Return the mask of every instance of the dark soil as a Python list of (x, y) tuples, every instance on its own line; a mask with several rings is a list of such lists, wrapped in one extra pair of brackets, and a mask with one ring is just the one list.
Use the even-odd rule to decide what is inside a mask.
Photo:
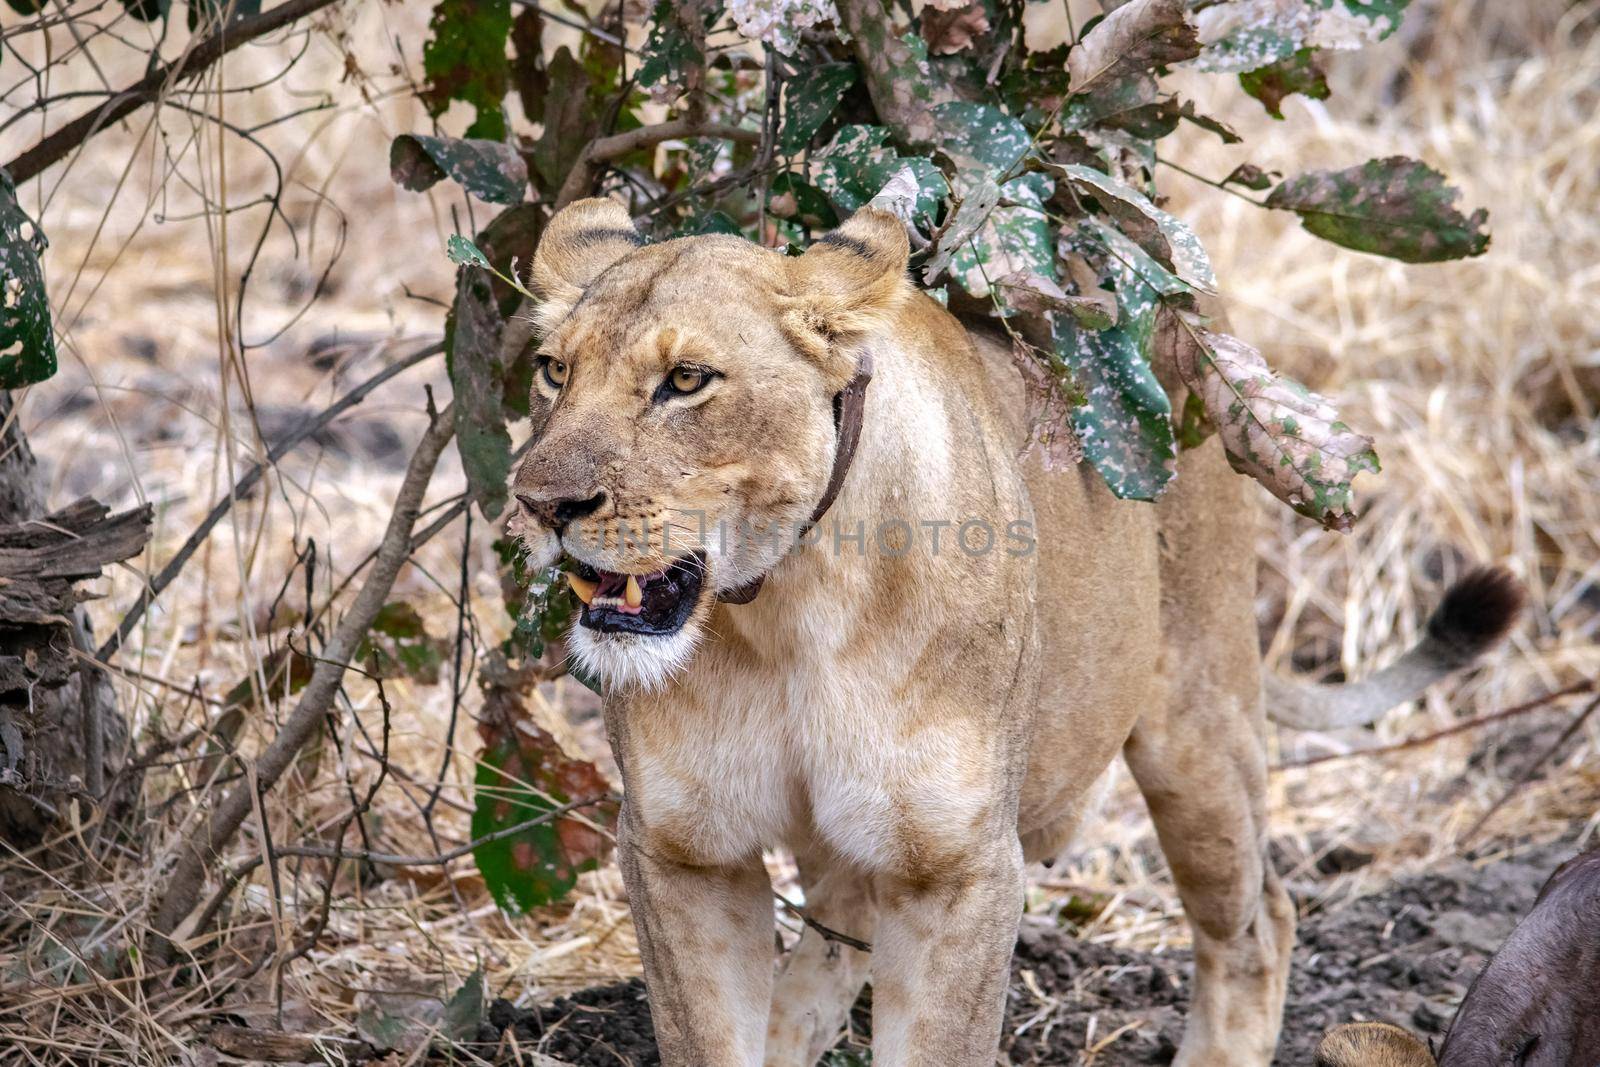
[[(1542, 846), (1479, 868), (1464, 861), (1321, 913), (1301, 917), (1278, 1064), (1309, 1065), (1316, 1042), (1327, 1027), (1357, 1018), (1397, 1022), (1426, 1037), (1440, 1035), (1474, 976), (1531, 905), (1546, 877), (1574, 851), (1570, 846)], [(1099, 1051), (1096, 1067), (1170, 1063), (1176, 1051), (1187, 1001), (1188, 952), (1149, 954), (1081, 942), (1049, 922), (1031, 917), (1024, 922), (1014, 957), (1003, 1049), (1015, 1064), (1062, 1065), (1078, 1063), (1081, 1050), (1129, 1027)], [(490, 1011), (496, 1030), (513, 1029), (518, 1043), (580, 1067), (649, 1067), (659, 1063), (642, 982), (636, 980), (584, 991), (523, 1012), (500, 1000)], [(856, 1014), (864, 1033), (868, 1015), (865, 997)], [(841, 1053), (840, 1064), (865, 1062)]]

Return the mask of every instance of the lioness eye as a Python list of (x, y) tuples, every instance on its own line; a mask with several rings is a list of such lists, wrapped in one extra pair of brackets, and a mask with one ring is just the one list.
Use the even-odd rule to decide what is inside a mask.
[(560, 390), (568, 379), (569, 367), (564, 361), (553, 359), (545, 359), (543, 366), (543, 373), (547, 382), (553, 389)]
[(685, 395), (693, 393), (702, 388), (709, 380), (709, 375), (705, 370), (689, 367), (679, 367), (672, 371), (668, 380), (672, 390), (677, 393)]

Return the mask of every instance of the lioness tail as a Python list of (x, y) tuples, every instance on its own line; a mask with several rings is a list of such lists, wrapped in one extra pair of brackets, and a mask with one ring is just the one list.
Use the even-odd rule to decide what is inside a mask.
[(1509, 572), (1496, 566), (1475, 569), (1452, 585), (1428, 620), (1424, 637), (1391, 665), (1358, 682), (1333, 685), (1309, 683), (1268, 675), (1263, 678), (1263, 697), (1268, 717), (1277, 724), (1303, 730), (1329, 730), (1370, 724), (1392, 708), (1421, 694), (1426, 688), (1470, 664), (1503, 639), (1523, 608), (1524, 589)]

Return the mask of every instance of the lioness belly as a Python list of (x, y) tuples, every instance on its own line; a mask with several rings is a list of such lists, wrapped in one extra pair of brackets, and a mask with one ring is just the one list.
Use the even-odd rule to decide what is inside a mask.
[[(1035, 452), (1020, 461), (1032, 507), (1037, 546), (1034, 554), (1039, 680), (1017, 822), (1029, 859), (1046, 859), (1066, 843), (1089, 793), (1128, 736), (1139, 715), (1162, 697), (1159, 541), (1156, 510), (1148, 504), (1117, 500), (1087, 463), (1049, 471)], [(970, 334), (985, 369), (1005, 431), (1018, 453), (1024, 450), (1030, 431), (1030, 401), (1014, 366), (1008, 340), (982, 325)]]
[(1018, 826), (1030, 859), (1047, 859), (1067, 843), (1091, 787), (1116, 756), (1140, 715), (1163, 697), (1166, 682), (1161, 675), (1161, 627), (1158, 530), (1150, 505), (1116, 500), (1088, 466), (1047, 473), (1033, 463), (1027, 476), (1039, 527), (1037, 622), (1041, 653), (1039, 690), (1026, 776), (1019, 805)]

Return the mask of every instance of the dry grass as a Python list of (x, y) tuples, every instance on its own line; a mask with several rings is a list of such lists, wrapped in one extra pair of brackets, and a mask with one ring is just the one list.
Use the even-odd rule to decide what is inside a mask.
[[(1168, 171), (1174, 209), (1201, 229), (1232, 302), (1235, 330), (1310, 384), (1341, 397), (1348, 421), (1375, 434), (1386, 471), (1363, 485), (1366, 514), (1350, 538), (1324, 534), (1271, 505), (1262, 539), (1260, 619), (1275, 668), (1364, 672), (1413, 636), (1443, 584), (1470, 560), (1504, 560), (1530, 585), (1536, 610), (1489, 666), (1366, 733), (1278, 738), (1275, 758), (1288, 761), (1411, 737), (1600, 673), (1600, 435), (1593, 432), (1600, 401), (1600, 41), (1579, 31), (1594, 5), (1437, 0), (1431, 30), (1336, 62), (1336, 96), (1324, 105), (1293, 99), (1281, 125), (1228, 84), (1195, 83), (1201, 101), (1239, 128), (1254, 163), (1288, 170), (1404, 152), (1438, 165), (1492, 212), (1492, 252), (1468, 263), (1412, 268), (1337, 250), (1241, 200)], [(245, 124), (314, 102), (351, 59), (361, 73), (335, 90), (328, 106), (260, 134), (286, 166), (285, 205), (300, 245), (277, 230), (251, 280), (245, 339), (285, 333), (241, 362), (223, 327), (263, 212), (202, 213), (203, 199), (243, 204), (270, 187), (272, 172), (259, 151), (184, 111), (139, 112), (66, 171), (52, 171), (26, 195), (53, 241), (47, 264), (66, 341), (61, 375), (26, 396), (22, 419), (50, 469), (55, 503), (90, 492), (112, 503), (157, 502), (157, 532), (146, 560), (103, 581), (94, 618), (104, 631), (261, 444), (240, 396), (248, 390), (267, 423), (316, 408), (391, 357), (397, 344), (437, 336), (450, 277), (439, 250), (464, 202), (397, 191), (386, 179), (387, 138), (423, 123), (406, 90), (425, 13), (421, 6), (347, 5), (322, 21), (301, 67), (268, 91), (225, 98), (228, 121)], [(511, 921), (498, 913), (469, 862), (438, 869), (388, 869), (365, 885), (343, 870), (325, 934), (310, 954), (278, 969), (252, 970), (271, 945), (294, 940), (322, 905), (326, 862), (284, 863), (276, 888), (257, 870), (212, 936), (186, 946), (207, 964), (201, 985), (162, 995), (94, 965), (137, 945), (166, 868), (208, 789), (181, 761), (147, 774), (145, 838), (108, 851), (105, 870), (43, 876), (14, 860), (0, 868), (0, 1039), (21, 1062), (169, 1062), (217, 1012), (345, 1032), (376, 990), (448, 990), (481, 964), (494, 991), (524, 1003), (638, 969), (631, 927), (614, 868), (587, 877), (571, 902)], [(424, 384), (443, 388), (437, 363), (411, 372), (366, 404), (335, 439), (299, 452), (215, 534), (119, 660), (131, 673), (120, 687), (141, 750), (203, 724), (214, 700), (286, 639), (269, 612), (301, 541), (318, 542), (317, 596), (328, 593), (373, 543), (422, 420)], [(1434, 744), (1274, 774), (1273, 825), (1296, 884), (1334, 899), (1459, 851), (1462, 834), (1510, 784), (1496, 748), (1572, 713), (1571, 704)], [(1029, 894), (1040, 910), (1096, 902), (1085, 935), (1149, 947), (1184, 942), (1178, 908), (1137, 799), (1124, 780), (1076, 850)], [(410, 853), (435, 849), (419, 811), (442, 762), (445, 770), (436, 828), (445, 847), (465, 839), (475, 737), (466, 718), (449, 745), (450, 687), (390, 686), (392, 762), (414, 778), (389, 780), (372, 819), (377, 847)], [(312, 840), (339, 823), (373, 762), (338, 755), (375, 742), (384, 719), (374, 691), (357, 683), (339, 726), (261, 805), (275, 842)], [(396, 592), (423, 605), (436, 634), (452, 635), (463, 555), (479, 641), (497, 640), (504, 626), (483, 523), (465, 540), (459, 522), (421, 553)], [(1598, 733), (1591, 726), (1492, 820), (1483, 840), (1567, 835), (1596, 817)], [(301, 39), (246, 50), (225, 67), (228, 86), (270, 78)], [(1198, 173), (1223, 176), (1247, 153), (1193, 137), (1171, 152)], [(1311, 879), (1305, 863), (1339, 842), (1372, 852), (1375, 862), (1349, 876)], [(239, 742), (247, 752), (264, 742), (287, 703), (277, 699), (252, 715)], [(126, 49), (96, 49), (113, 83), (135, 70)], [(0, 136), (7, 158), (39, 132), (27, 120)], [(315, 364), (306, 351), (336, 335), (356, 344)], [(259, 853), (262, 835), (252, 820), (228, 860)], [(601, 754), (594, 722), (579, 716), (573, 743)], [(291, 323), (338, 249), (323, 295)], [(451, 466), (429, 499), (445, 501), (461, 487)], [(558, 708), (582, 707), (564, 684), (547, 694)]]

